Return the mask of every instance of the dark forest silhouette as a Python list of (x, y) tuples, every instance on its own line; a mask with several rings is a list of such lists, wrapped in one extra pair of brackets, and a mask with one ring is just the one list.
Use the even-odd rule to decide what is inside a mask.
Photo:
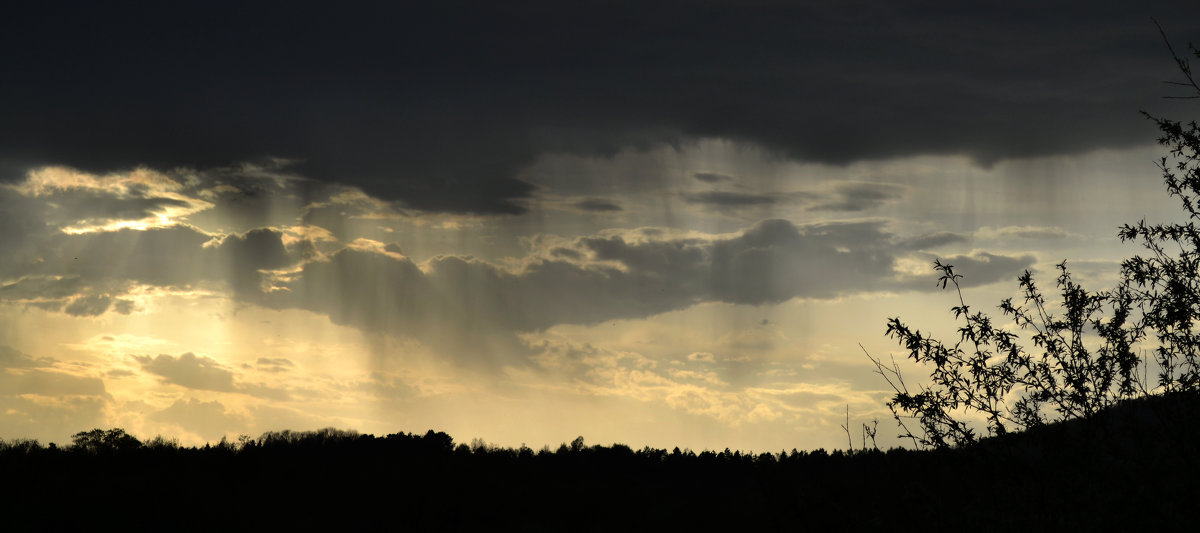
[(706, 530), (724, 528), (780, 529), (893, 527), (917, 520), (971, 530), (1101, 528), (1175, 523), (1197, 496), (1193, 481), (1200, 470), (1191, 451), (1200, 436), (1200, 400), (1194, 392), (1146, 398), (1105, 410), (1092, 419), (1051, 425), (957, 449), (915, 451), (907, 448), (753, 453), (585, 445), (582, 436), (553, 450), (457, 444), (445, 432), (398, 433), (380, 437), (341, 430), (283, 431), (200, 447), (187, 447), (159, 438), (143, 443), (119, 429), (82, 431), (70, 446), (44, 446), (32, 440), (0, 444), (0, 470), (7, 524), (71, 529), (110, 523), (140, 529), (362, 528), (403, 530), (530, 529), (605, 531), (654, 528)]

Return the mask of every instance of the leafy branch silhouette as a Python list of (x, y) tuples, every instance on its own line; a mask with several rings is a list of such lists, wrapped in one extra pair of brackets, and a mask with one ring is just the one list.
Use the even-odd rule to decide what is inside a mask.
[[(963, 277), (938, 259), (933, 263), (941, 289), (954, 288), (959, 304), (951, 308), (960, 338), (950, 344), (908, 326), (897, 317), (889, 318), (885, 335), (897, 341), (912, 361), (931, 367), (929, 384), (910, 391), (894, 358), (889, 364), (867, 353), (876, 370), (896, 393), (887, 404), (902, 431), (900, 437), (910, 439), (918, 447), (948, 448), (973, 444), (980, 438), (970, 421), (982, 416), (989, 437), (1069, 419), (1086, 419), (1119, 402), (1141, 396), (1200, 390), (1200, 237), (1200, 198), (1200, 129), (1195, 121), (1183, 123), (1142, 113), (1160, 128), (1158, 143), (1169, 150), (1157, 163), (1170, 196), (1179, 199), (1188, 218), (1186, 223), (1121, 225), (1118, 235), (1122, 242), (1137, 241), (1151, 253), (1122, 261), (1119, 284), (1111, 290), (1089, 292), (1074, 280), (1064, 261), (1057, 265), (1056, 289), (1060, 300), (1052, 306), (1027, 269), (1018, 279), (1022, 302), (1004, 299), (998, 307), (1033, 344), (1032, 353), (1022, 346), (1019, 333), (995, 326), (991, 318), (967, 305), (960, 282)], [(1178, 56), (1168, 40), (1167, 47), (1186, 81), (1170, 83), (1196, 92), (1187, 98), (1200, 98), (1200, 87), (1194, 81), (1189, 61)], [(1153, 349), (1153, 361), (1159, 370), (1155, 387), (1138, 374), (1150, 365), (1134, 350), (1144, 344)], [(915, 420), (920, 428), (913, 432), (904, 420)], [(1200, 50), (1189, 44), (1190, 53), (1200, 59)]]
[[(988, 435), (1002, 435), (1065, 419), (1088, 417), (1120, 400), (1134, 397), (1145, 390), (1137, 373), (1139, 358), (1133, 349), (1141, 333), (1129, 320), (1133, 299), (1128, 290), (1089, 292), (1073, 280), (1064, 262), (1057, 265), (1059, 275), (1055, 283), (1062, 301), (1060, 315), (1053, 312), (1028, 269), (1019, 279), (1024, 303), (1014, 304), (1010, 297), (997, 306), (1018, 329), (1028, 333), (1037, 351), (1031, 353), (1021, 345), (1021, 335), (996, 326), (991, 317), (968, 306), (959, 281), (963, 276), (939, 260), (934, 263), (940, 287), (954, 289), (959, 303), (950, 310), (960, 323), (958, 340), (949, 345), (905, 324), (897, 316), (888, 320), (886, 335), (898, 342), (915, 362), (932, 366), (929, 385), (910, 392), (895, 361), (889, 366), (867, 353), (877, 370), (897, 393), (887, 405), (909, 439), (920, 446), (944, 447), (968, 445), (979, 439), (966, 414), (983, 415)], [(914, 433), (902, 421), (913, 417), (920, 423), (921, 433)], [(1084, 343), (1087, 336), (1098, 336), (1100, 345), (1090, 348)]]

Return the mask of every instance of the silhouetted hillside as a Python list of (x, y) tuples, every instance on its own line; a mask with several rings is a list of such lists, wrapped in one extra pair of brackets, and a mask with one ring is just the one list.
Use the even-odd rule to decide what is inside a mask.
[(745, 454), (737, 451), (635, 450), (623, 445), (586, 446), (580, 438), (553, 451), (458, 445), (445, 433), (366, 435), (330, 429), (313, 432), (271, 432), (257, 439), (197, 448), (181, 447), (160, 439), (144, 444), (118, 430), (95, 430), (76, 435), (76, 446), (53, 448), (30, 442), (5, 442), (0, 457), (6, 524), (55, 529), (78, 529), (106, 524), (137, 529), (178, 530), (314, 528), (412, 530), (514, 529), (611, 531), (652, 528), (805, 530), (924, 527), (977, 530), (1143, 527), (1188, 522), (1196, 491), (1197, 394), (1175, 395), (1130, 401), (1095, 417), (986, 440), (969, 449), (930, 451), (824, 451)]

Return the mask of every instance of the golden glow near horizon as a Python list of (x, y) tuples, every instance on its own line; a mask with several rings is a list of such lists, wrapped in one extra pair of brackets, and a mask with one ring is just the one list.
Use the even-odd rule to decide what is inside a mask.
[[(710, 140), (678, 148), (624, 152), (610, 158), (544, 157), (525, 169), (522, 178), (539, 186), (524, 215), (423, 214), (346, 187), (324, 186), (250, 166), (205, 171), (140, 169), (106, 176), (47, 166), (0, 190), (0, 199), (33, 223), (26, 232), (10, 236), (0, 272), (0, 438), (29, 437), (64, 443), (74, 431), (118, 425), (143, 438), (161, 434), (192, 444), (272, 430), (334, 426), (375, 433), (440, 429), (465, 442), (477, 436), (502, 445), (554, 445), (582, 434), (590, 442), (754, 450), (844, 447), (847, 406), (854, 426), (880, 419), (880, 446), (898, 445), (884, 402), (889, 393), (857, 346), (860, 342), (878, 356), (898, 352), (882, 334), (887, 317), (900, 315), (933, 332), (952, 332), (949, 295), (933, 289), (932, 257), (957, 258), (972, 302), (986, 307), (1015, 292), (1015, 277), (1028, 266), (1043, 275), (1063, 258), (1078, 263), (1082, 280), (1100, 285), (1112, 279), (1118, 259), (1136, 253), (1111, 236), (1118, 224), (1173, 209), (1158, 185), (1149, 148), (997, 164), (984, 170), (959, 157), (918, 157), (836, 167), (785, 162), (746, 146)], [(1013, 175), (1041, 168), (1063, 183), (1090, 179), (1070, 204), (1012, 189)], [(659, 173), (626, 192), (586, 188), (605, 180), (567, 181), (563, 176), (621, 176), (641, 164)], [(314, 186), (303, 202), (293, 189), (300, 183)]]

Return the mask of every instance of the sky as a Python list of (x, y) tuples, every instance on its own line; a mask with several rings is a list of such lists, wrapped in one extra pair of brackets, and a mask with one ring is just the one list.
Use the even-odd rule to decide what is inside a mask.
[[(1181, 211), (1162, 186), (1155, 124), (1139, 113), (1194, 119), (1195, 101), (1165, 99), (1179, 75), (1153, 20), (1179, 49), (1200, 36), (1200, 3), (1162, 1), (1110, 6), (1075, 2), (467, 2), (332, 4), (213, 2), (17, 7), (0, 19), (0, 301), (0, 437), (69, 442), (71, 433), (117, 426), (145, 439), (159, 434), (191, 445), (273, 430), (336, 427), (371, 433), (446, 431), (458, 441), (553, 447), (581, 435), (591, 444), (769, 451), (847, 447), (847, 432), (861, 446), (861, 425), (878, 419), (880, 447), (903, 444), (884, 404), (892, 392), (864, 354), (904, 356), (884, 332), (889, 316), (949, 337), (957, 298), (935, 286), (934, 259), (955, 265), (969, 303), (994, 310), (1027, 268), (1048, 288), (1061, 260), (1091, 289), (1112, 286), (1121, 260), (1141, 251), (1115, 237), (1121, 223), (1177, 221)], [(911, 383), (920, 384), (921, 368), (901, 363)]]

